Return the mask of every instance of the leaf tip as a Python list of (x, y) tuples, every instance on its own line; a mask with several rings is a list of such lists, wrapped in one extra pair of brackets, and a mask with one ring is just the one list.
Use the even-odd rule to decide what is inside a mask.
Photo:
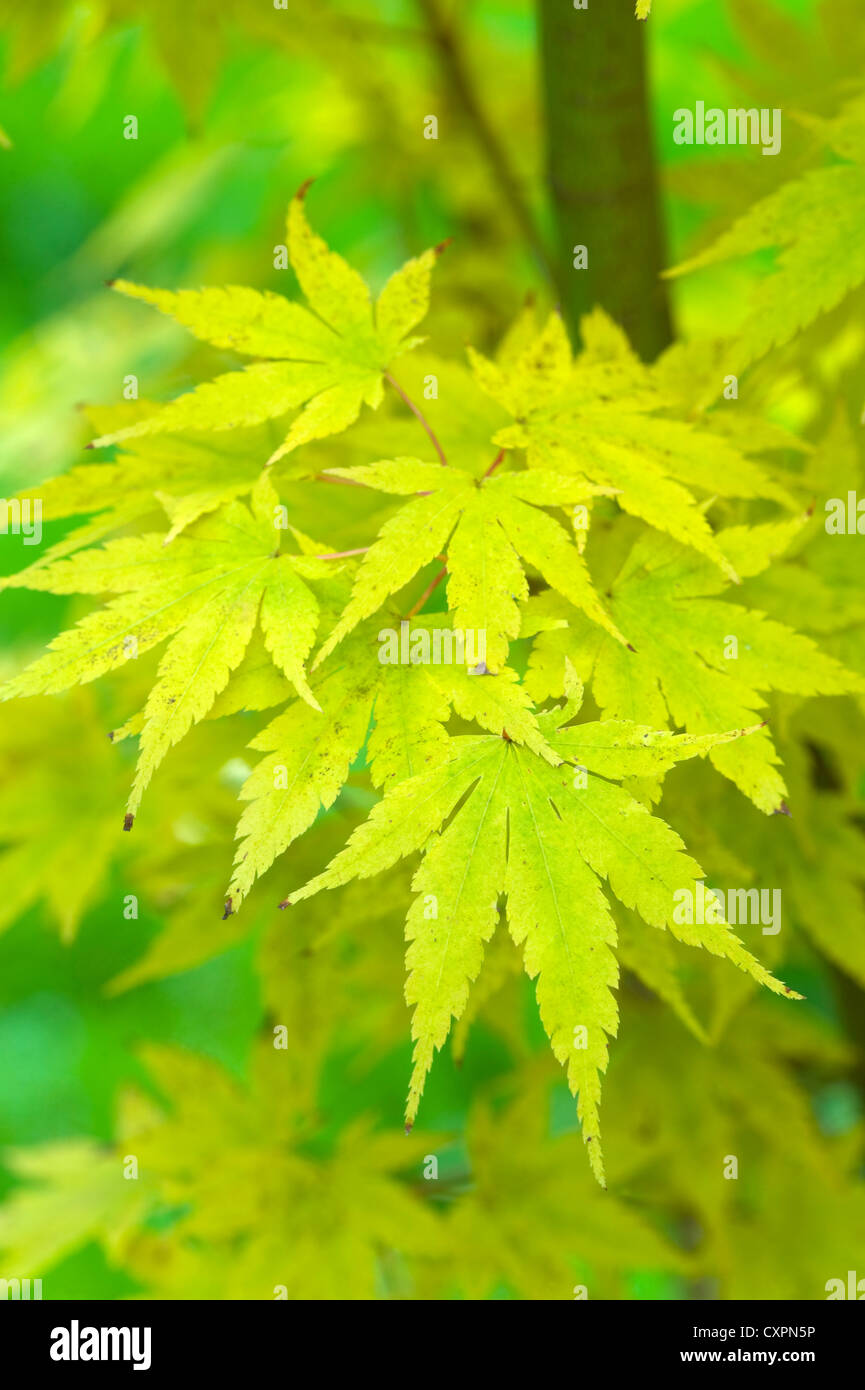
[(449, 236), (436, 245), (433, 249), (435, 257), (440, 257), (443, 253), (453, 242), (453, 236)]
[(303, 202), (309, 189), (315, 181), (315, 178), (307, 178), (300, 186), (294, 196), (296, 201)]
[(234, 907), (231, 898), (225, 898), (225, 910), (222, 915), (222, 919), (224, 923), (234, 914)]
[(135, 817), (133, 813), (127, 812), (124, 818), (123, 827), (123, 832), (130, 832), (133, 826)]

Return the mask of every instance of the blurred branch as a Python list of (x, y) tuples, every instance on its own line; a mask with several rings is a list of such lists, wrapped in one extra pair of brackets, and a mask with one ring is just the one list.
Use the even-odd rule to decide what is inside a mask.
[[(625, 329), (638, 353), (651, 360), (671, 341), (672, 333), (666, 286), (659, 276), (665, 262), (656, 161), (653, 153), (646, 76), (645, 45), (648, 26), (635, 21), (632, 0), (598, 0), (582, 11), (561, 0), (538, 0), (543, 91), (546, 118), (548, 175), (557, 231), (554, 270), (565, 314), (574, 333), (581, 315), (600, 303)], [(574, 269), (574, 246), (587, 247), (588, 268)]]
[(485, 157), (493, 177), (523, 236), (549, 280), (554, 280), (553, 267), (548, 250), (517, 176), (512, 168), (503, 143), (482, 108), (475, 92), (468, 65), (457, 31), (443, 12), (440, 0), (416, 0), (424, 16), (439, 59), (442, 71), (453, 101), (462, 111)]

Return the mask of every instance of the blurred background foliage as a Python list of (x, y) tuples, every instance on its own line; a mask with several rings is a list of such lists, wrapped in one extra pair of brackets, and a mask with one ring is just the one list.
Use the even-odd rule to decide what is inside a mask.
[[(861, 1258), (863, 1244), (861, 1014), (865, 937), (858, 855), (865, 765), (859, 712), (845, 701), (776, 704), (788, 767), (815, 808), (777, 850), (776, 828), (707, 767), (691, 764), (674, 775), (663, 808), (717, 882), (771, 862), (799, 931), (784, 942), (785, 978), (809, 998), (795, 1013), (714, 964), (699, 970), (677, 949), (653, 984), (678, 1019), (628, 974), (604, 1109), (611, 1192), (597, 1191), (582, 1157), (573, 1104), (546, 1048), (531, 990), (501, 942), (484, 973), (471, 1013), (432, 1072), (417, 1134), (399, 1135), (410, 1050), (401, 983), (405, 878), (317, 900), (289, 920), (274, 912), (275, 897), (322, 866), (374, 800), (361, 760), (344, 795), (253, 896), (241, 919), (219, 920), (246, 742), (263, 721), (245, 713), (203, 723), (155, 781), (147, 834), (119, 834), (130, 753), (107, 740), (143, 673), (128, 676), (124, 701), (104, 688), (4, 707), (0, 737), (0, 1056), (0, 1239), (3, 1273), (44, 1275), (45, 1297), (269, 1297), (278, 1283), (293, 1297), (568, 1298), (574, 1285), (614, 1298), (814, 1297)], [(295, 293), (292, 272), (273, 265), (290, 194), (316, 176), (316, 224), (376, 289), (409, 256), (452, 235), (425, 329), (441, 353), (461, 357), (466, 340), (489, 349), (530, 292), (548, 307), (557, 296), (495, 161), (503, 157), (539, 237), (549, 237), (534, 6), (527, 0), (329, 0), (279, 9), (258, 0), (0, 3), (0, 263), (0, 494), (38, 485), (77, 462), (92, 431), (82, 407), (117, 402), (130, 372), (150, 399), (170, 398), (224, 365), (223, 355), (104, 289), (113, 276), (170, 287), (230, 282)], [(656, 0), (648, 31), (654, 129), (670, 265), (706, 243), (751, 202), (808, 166), (814, 140), (788, 111), (831, 116), (865, 71), (865, 33), (857, 0)], [(862, 295), (751, 373), (751, 394), (768, 416), (809, 436), (840, 414), (838, 442), (826, 455), (859, 464), (842, 419), (861, 405)], [(671, 111), (696, 102), (785, 108), (784, 147), (776, 159), (674, 146)], [(674, 322), (688, 341), (733, 332), (761, 258), (673, 283)], [(1, 669), (17, 668), (77, 611), (77, 601), (13, 590), (0, 600)], [(831, 649), (862, 670), (865, 642), (819, 610), (812, 626)], [(11, 535), (0, 544), (0, 573), (11, 573), (33, 556)], [(350, 441), (367, 458), (387, 417), (359, 424)], [(772, 612), (772, 574), (752, 582), (751, 599)], [(141, 1182), (121, 1182), (121, 1156), (142, 1154)], [(267, 1043), (282, 1022), (304, 1046), (278, 1051)], [(305, 529), (355, 545), (322, 514)], [(739, 1155), (741, 1180), (724, 1181), (722, 1157)], [(439, 141), (422, 139), (427, 114), (439, 116)], [(835, 966), (828, 926), (844, 922)], [(138, 117), (138, 140), (123, 139), (125, 116)], [(439, 1178), (424, 1178), (427, 1155), (438, 1156)], [(709, 1045), (686, 1033), (699, 1017)], [(776, 944), (752, 930), (758, 955)]]

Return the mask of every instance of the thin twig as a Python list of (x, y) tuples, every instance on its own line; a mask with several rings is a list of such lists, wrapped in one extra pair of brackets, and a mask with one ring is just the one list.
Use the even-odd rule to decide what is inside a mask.
[(371, 547), (367, 546), (358, 548), (345, 550), (341, 552), (335, 552), (316, 555), (308, 557), (315, 559), (332, 559), (343, 558), (366, 553)]
[(332, 476), (322, 473), (314, 476), (312, 480), (336, 484), (364, 487), (367, 485), (359, 480)]
[(506, 450), (502, 448), (483, 476), (486, 478), (490, 476), (504, 459)]
[(443, 466), (448, 466), (448, 462), (443, 450), (434, 432), (422, 412), (410, 399), (390, 373), (385, 371), (385, 378), (396, 391), (407, 406), (419, 421), (430, 439), (436, 451)]
[(438, 575), (434, 579), (427, 588), (423, 594), (408, 612), (405, 619), (410, 619), (420, 611), (437, 586), (447, 574), (447, 566), (445, 565)]

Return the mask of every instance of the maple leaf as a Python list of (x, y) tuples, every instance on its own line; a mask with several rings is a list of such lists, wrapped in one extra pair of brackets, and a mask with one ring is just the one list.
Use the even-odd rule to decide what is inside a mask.
[(542, 509), (547, 506), (565, 506), (603, 491), (578, 478), (541, 471), (498, 474), (479, 479), (466, 470), (402, 458), (349, 468), (334, 468), (328, 472), (390, 493), (419, 494), (386, 523), (359, 566), (350, 603), (315, 659), (317, 665), (360, 621), (375, 612), (386, 598), (400, 589), (427, 563), (447, 550), (448, 599), (455, 627), (484, 634), (487, 669), (497, 671), (507, 657), (508, 641), (519, 633), (518, 599), (527, 597), (528, 585), (520, 557), (540, 571), (545, 580), (621, 642), (626, 641), (605, 612), (591, 584), (585, 563), (561, 525)]
[(574, 360), (562, 318), (555, 312), (540, 332), (528, 336), (524, 325), (496, 363), (469, 350), (479, 385), (508, 411), (517, 423), (498, 431), (492, 442), (504, 448), (524, 448), (530, 468), (581, 476), (603, 488), (613, 488), (619, 507), (705, 555), (735, 582), (737, 577), (690, 488), (696, 487), (711, 495), (748, 498), (767, 497), (793, 507), (791, 494), (722, 435), (657, 413), (670, 404), (649, 369), (639, 362), (622, 334), (599, 309), (580, 322), (586, 350)]
[[(865, 98), (859, 97), (847, 104), (833, 121), (808, 118), (807, 123), (844, 162), (809, 171), (757, 202), (708, 248), (665, 273), (669, 276), (679, 276), (730, 258), (781, 247), (774, 271), (763, 278), (752, 292), (748, 313), (732, 342), (741, 368), (763, 356), (771, 347), (783, 345), (829, 310), (865, 280)], [(831, 219), (824, 216), (826, 207), (833, 209)]]
[[(823, 653), (812, 640), (754, 610), (723, 601), (724, 580), (716, 569), (670, 539), (648, 533), (637, 541), (608, 589), (611, 611), (632, 639), (636, 651), (624, 652), (554, 595), (542, 595), (536, 606), (548, 618), (564, 619), (568, 626), (539, 633), (531, 659), (527, 686), (538, 701), (561, 690), (565, 658), (591, 686), (598, 707), (607, 717), (644, 718), (661, 727), (669, 721), (697, 734), (752, 724), (765, 704), (761, 692), (773, 689), (808, 695), (842, 693), (860, 688), (860, 678)], [(711, 749), (711, 762), (766, 813), (782, 811), (787, 793), (769, 731), (764, 726), (747, 739)], [(785, 548), (802, 523), (798, 520), (755, 527), (733, 527), (719, 534), (718, 544), (743, 577), (761, 572)]]
[[(514, 672), (504, 669), (494, 676), (473, 675), (460, 666), (383, 666), (378, 659), (378, 646), (371, 628), (360, 628), (334, 657), (316, 688), (324, 718), (297, 700), (253, 739), (249, 747), (266, 754), (242, 787), (241, 798), (249, 803), (238, 822), (237, 837), (241, 841), (228, 891), (227, 912), (236, 910), (256, 879), (313, 823), (320, 809), (332, 805), (346, 781), (350, 767), (368, 738), (371, 776), (376, 786), (388, 786), (439, 763), (447, 753), (448, 741), (443, 725), (452, 712), (498, 733), (506, 725), (513, 739), (555, 760), (540, 731), (528, 695)], [(446, 615), (413, 620), (410, 631), (446, 624)]]
[(93, 442), (94, 448), (161, 431), (229, 430), (241, 425), (253, 425), (303, 407), (281, 445), (270, 455), (270, 464), (303, 443), (344, 430), (356, 420), (363, 404), (378, 408), (389, 364), (421, 340), (407, 336), (426, 314), (431, 273), (439, 247), (409, 261), (390, 278), (373, 306), (369, 289), (358, 273), (311, 231), (304, 210), (305, 184), (289, 206), (287, 242), (292, 264), (310, 309), (278, 295), (238, 286), (171, 292), (115, 281), (114, 289), (155, 306), (213, 345), (264, 360), (204, 384), (137, 423), (105, 434)]
[(273, 662), (314, 710), (319, 706), (307, 682), (304, 663), (314, 641), (320, 606), (307, 580), (327, 579), (332, 571), (325, 562), (303, 555), (280, 554), (274, 511), (277, 495), (264, 474), (252, 498), (252, 512), (236, 501), (196, 525), (167, 548), (159, 535), (120, 539), (31, 573), (29, 586), (57, 593), (116, 593), (121, 595), (55, 638), (48, 653), (0, 688), (0, 699), (56, 692), (91, 681), (171, 637), (143, 714), (138, 765), (127, 808), (128, 829), (152, 775), (168, 751), (207, 713), (241, 660), (258, 624)]
[[(61, 540), (45, 548), (28, 568), (0, 579), (0, 588), (29, 587), (32, 574), (132, 524), (161, 524), (165, 515), (171, 524), (164, 539), (167, 544), (200, 517), (250, 493), (261, 474), (261, 460), (275, 443), (269, 424), (245, 430), (239, 429), (224, 437), (210, 434), (156, 435), (134, 440), (114, 462), (81, 464), (39, 486), (39, 494), (45, 515), (57, 520), (89, 512), (90, 519), (72, 528)], [(100, 428), (149, 417), (161, 407), (149, 402), (140, 401), (119, 406), (87, 408), (88, 419)], [(19, 498), (32, 496), (32, 488), (20, 491)]]
[(506, 894), (508, 926), (536, 988), (541, 1018), (557, 1059), (566, 1066), (594, 1173), (604, 1183), (598, 1116), (601, 1076), (607, 1065), (608, 1037), (617, 1032), (615, 925), (601, 882), (653, 927), (666, 927), (681, 940), (727, 958), (776, 992), (791, 994), (748, 953), (725, 922), (702, 928), (674, 921), (674, 896), (703, 877), (699, 866), (684, 854), (681, 839), (611, 779), (653, 773), (738, 736), (730, 733), (701, 739), (658, 733), (628, 722), (569, 725), (580, 707), (581, 689), (570, 671), (568, 704), (540, 716), (538, 723), (559, 763), (558, 767), (502, 737), (456, 736), (445, 762), (390, 789), (325, 871), (288, 897), (291, 904), (352, 879), (377, 874), (416, 849), (425, 853), (411, 885), (417, 894), (407, 918), (407, 1001), (413, 1005), (414, 1062), (406, 1118), (412, 1124), (435, 1050), (444, 1045), (453, 1017), (459, 1018), (499, 917), (498, 898)]

